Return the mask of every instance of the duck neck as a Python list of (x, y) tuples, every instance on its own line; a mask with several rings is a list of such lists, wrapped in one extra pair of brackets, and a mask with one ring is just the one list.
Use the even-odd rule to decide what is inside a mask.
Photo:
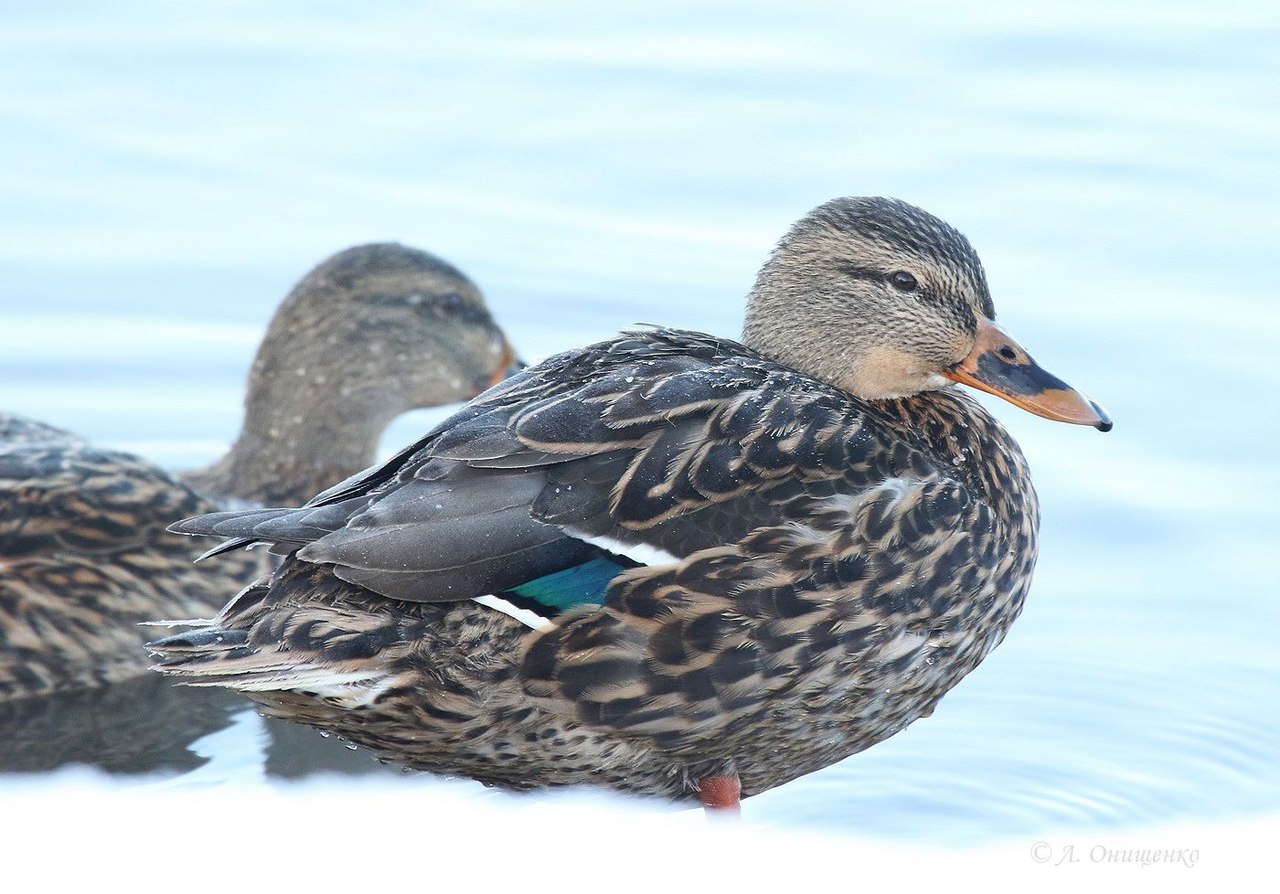
[(246, 415), (241, 431), (229, 452), (213, 465), (186, 473), (183, 479), (199, 493), (223, 502), (239, 501), (268, 506), (298, 506), (331, 485), (373, 464), (380, 436), (397, 413), (386, 407), (357, 395), (345, 396), (336, 402), (331, 394), (321, 406), (299, 393), (275, 398), (269, 393), (257, 393), (246, 402)]
[(934, 458), (947, 477), (962, 482), (1004, 521), (1023, 531), (1033, 545), (1039, 523), (1038, 501), (1024, 454), (1016, 442), (999, 421), (971, 396), (956, 388), (927, 392), (905, 398), (869, 402), (896, 430), (898, 440), (915, 443)]

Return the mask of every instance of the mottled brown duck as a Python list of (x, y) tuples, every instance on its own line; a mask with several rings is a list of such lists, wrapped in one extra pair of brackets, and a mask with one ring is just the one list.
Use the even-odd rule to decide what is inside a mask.
[(242, 430), (228, 453), (210, 467), (175, 476), (134, 455), (95, 448), (69, 432), (16, 416), (0, 414), (0, 700), (113, 682), (143, 673), (150, 663), (143, 644), (155, 635), (139, 622), (210, 614), (269, 567), (261, 556), (245, 553), (216, 557), (207, 567), (193, 565), (193, 541), (165, 531), (177, 519), (226, 506), (297, 502), (373, 463), (382, 429), (402, 411), (471, 398), (505, 375), (514, 357), (504, 336), (492, 320), (476, 287), (455, 268), (424, 252), (390, 243), (349, 248), (320, 264), (292, 290), (274, 316), (250, 372)]
[(634, 331), (548, 360), (491, 389), (395, 458), (324, 492), (303, 508), (221, 513), (182, 522), (175, 530), (231, 538), (224, 550), (260, 541), (285, 558), (280, 568), (233, 600), (210, 623), (154, 644), (159, 670), (195, 684), (232, 687), (257, 700), (268, 714), (326, 729), (403, 764), (515, 789), (582, 783), (735, 808), (740, 796), (762, 792), (872, 746), (924, 715), (1002, 640), (1024, 603), (1037, 553), (1038, 507), (1022, 452), (993, 416), (954, 384), (965, 382), (1049, 419), (1111, 428), (1103, 410), (1042, 368), (999, 327), (979, 258), (960, 232), (919, 208), (888, 198), (844, 198), (825, 203), (793, 226), (763, 268), (748, 298), (743, 342), (669, 328)]

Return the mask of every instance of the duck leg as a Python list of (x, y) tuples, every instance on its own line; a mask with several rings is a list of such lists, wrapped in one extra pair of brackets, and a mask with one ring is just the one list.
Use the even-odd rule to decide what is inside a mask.
[(699, 798), (707, 816), (724, 817), (740, 817), (741, 809), (740, 804), (741, 788), (740, 781), (736, 773), (724, 775), (710, 776), (699, 781)]

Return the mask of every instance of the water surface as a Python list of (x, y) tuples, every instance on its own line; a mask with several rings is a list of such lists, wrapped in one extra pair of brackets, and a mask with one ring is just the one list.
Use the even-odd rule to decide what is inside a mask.
[[(179, 468), (210, 461), (235, 433), (247, 363), (276, 302), (313, 263), (347, 244), (392, 238), (440, 253), (474, 276), (523, 354), (534, 359), (642, 320), (737, 334), (742, 297), (774, 239), (812, 205), (839, 194), (896, 194), (942, 215), (968, 234), (983, 257), (1001, 319), (1045, 365), (1107, 404), (1118, 424), (1108, 437), (994, 407), (1026, 448), (1044, 507), (1043, 552), (1029, 604), (1007, 641), (925, 721), (866, 753), (753, 800), (753, 822), (929, 842), (988, 841), (1088, 828), (1136, 829), (1169, 821), (1224, 821), (1280, 809), (1280, 673), (1274, 555), (1280, 522), (1277, 398), (1280, 318), (1270, 263), (1280, 239), (1276, 166), (1280, 144), (1280, 15), (1264, 4), (1119, 3), (1083, 16), (1074, 5), (798, 3), (782, 18), (760, 3), (696, 12), (680, 4), (490, 3), (438, 7), (289, 4), (218, 12), (131, 4), (9, 4), (0, 30), (0, 404)], [(391, 771), (310, 731), (265, 723), (235, 698), (142, 682), (119, 692), (78, 696), (0, 716), (0, 761), (27, 781), (57, 765), (90, 760), (124, 785), (279, 785), (283, 779)], [(409, 414), (386, 435), (388, 451), (430, 425), (440, 412)]]

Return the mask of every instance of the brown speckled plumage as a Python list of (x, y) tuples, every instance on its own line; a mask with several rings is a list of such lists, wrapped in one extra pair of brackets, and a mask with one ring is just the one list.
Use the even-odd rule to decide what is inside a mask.
[[(471, 397), (505, 372), (513, 355), (474, 286), (452, 267), (426, 253), (396, 245), (368, 245), (341, 252), (314, 269), (284, 301), (259, 352), (250, 381), (244, 430), (225, 459), (179, 478), (127, 453), (96, 449), (75, 435), (19, 416), (0, 414), (0, 700), (113, 682), (145, 672), (149, 661), (143, 645), (156, 634), (141, 622), (207, 616), (270, 566), (264, 554), (223, 555), (197, 567), (198, 545), (165, 529), (179, 518), (217, 510), (219, 499), (250, 503), (267, 498), (296, 502), (370, 463), (384, 425), (401, 411)], [(418, 373), (405, 374), (413, 355)], [(427, 351), (436, 355), (430, 364), (421, 363)]]
[[(743, 794), (759, 793), (877, 743), (924, 715), (1002, 639), (1022, 607), (1037, 554), (1038, 508), (1023, 454), (997, 421), (964, 393), (935, 388), (897, 399), (867, 399), (846, 391), (836, 357), (797, 371), (739, 343), (676, 329), (635, 332), (550, 359), (497, 386), (392, 461), (327, 491), (303, 508), (220, 514), (186, 521), (176, 529), (233, 538), (228, 547), (261, 540), (286, 557), (281, 569), (232, 602), (208, 626), (155, 643), (160, 670), (200, 685), (224, 685), (244, 692), (274, 715), (331, 730), (387, 759), (513, 788), (582, 783), (674, 797), (692, 797), (703, 779), (740, 779)], [(536, 630), (471, 597), (512, 592), (524, 582), (611, 557), (621, 565), (602, 597), (549, 615), (550, 625)], [(891, 240), (877, 248), (895, 263), (977, 265), (971, 250), (916, 252)], [(989, 305), (980, 268), (967, 266), (963, 277), (982, 286), (954, 299), (984, 317)], [(797, 357), (816, 352), (830, 333), (801, 331)], [(864, 295), (879, 274), (864, 262), (849, 289)], [(645, 565), (617, 558), (637, 545), (663, 551)], [(894, 225), (902, 207), (858, 199)], [(849, 236), (848, 255), (863, 263), (857, 235)], [(751, 301), (774, 284), (763, 276)], [(949, 329), (933, 348), (948, 351)]]
[(232, 595), (237, 586), (268, 570), (261, 557), (248, 553), (218, 556), (210, 569), (191, 564), (196, 551), (189, 541), (165, 530), (178, 517), (217, 508), (173, 476), (130, 454), (93, 448), (71, 434), (0, 413), (0, 426), (11, 439), (0, 443), (0, 700), (84, 685), (102, 685), (137, 675), (146, 665), (141, 645), (155, 633), (139, 626), (144, 621), (197, 616)]

